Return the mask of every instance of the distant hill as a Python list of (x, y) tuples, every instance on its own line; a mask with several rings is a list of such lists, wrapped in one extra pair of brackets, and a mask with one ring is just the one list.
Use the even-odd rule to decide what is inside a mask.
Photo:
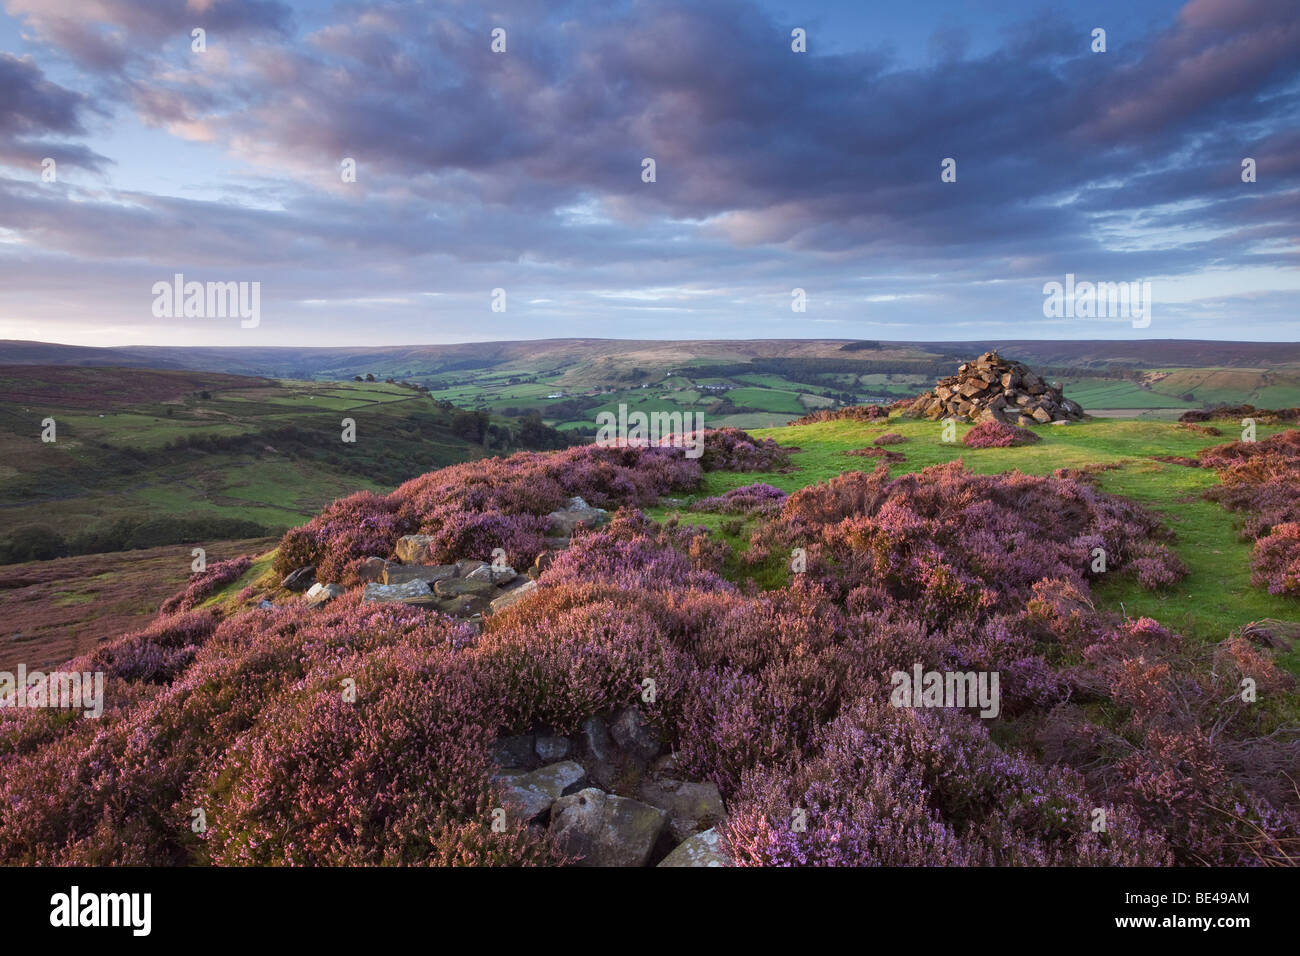
[(551, 339), (458, 344), (339, 348), (163, 347), (132, 346), (97, 348), (0, 339), (0, 364), (90, 365), (222, 372), (257, 376), (347, 379), (359, 374), (417, 379), (476, 369), (507, 369), (539, 373), (566, 372), (578, 378), (590, 378), (640, 366), (654, 369), (770, 358), (830, 358), (896, 362), (901, 366), (943, 358), (964, 358), (994, 348), (1006, 356), (1035, 365), (1126, 368), (1278, 366), (1300, 364), (1300, 343), (1227, 342), (1192, 340), (1086, 340), (1070, 341), (992, 340), (956, 342), (872, 342), (869, 349), (852, 339), (679, 340)]
[(1248, 343), (1187, 340), (1085, 341), (894, 342), (833, 339), (690, 340), (663, 341), (576, 338), (368, 348), (213, 348), (127, 347), (97, 349), (32, 342), (0, 342), (0, 365), (149, 368), (151, 382), (165, 388), (165, 372), (311, 381), (346, 381), (365, 376), (418, 383), (433, 397), (461, 408), (498, 416), (539, 415), (548, 426), (590, 437), (596, 415), (623, 405), (645, 411), (700, 412), (712, 426), (770, 427), (822, 408), (851, 404), (887, 403), (925, 391), (963, 362), (989, 349), (1033, 367), (1090, 410), (1131, 417), (1173, 418), (1184, 410), (1227, 402), (1282, 408), (1300, 404), (1300, 343)]
[(1001, 354), (1027, 363), (1052, 366), (1150, 369), (1172, 367), (1268, 367), (1300, 364), (1300, 342), (1267, 343), (1169, 339), (1165, 340), (1073, 341), (995, 340), (943, 343), (944, 350), (972, 356), (994, 348)]

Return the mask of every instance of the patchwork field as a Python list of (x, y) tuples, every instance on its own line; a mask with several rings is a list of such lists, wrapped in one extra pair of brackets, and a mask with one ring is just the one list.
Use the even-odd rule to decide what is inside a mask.
[(1119, 410), (1146, 417), (1175, 418), (1182, 410), (1224, 404), (1250, 404), (1263, 408), (1300, 407), (1300, 370), (1286, 366), (1273, 368), (1169, 368), (1143, 372), (1135, 380), (1064, 375), (1059, 377), (1069, 396), (1091, 411), (1101, 414), (1113, 414)]

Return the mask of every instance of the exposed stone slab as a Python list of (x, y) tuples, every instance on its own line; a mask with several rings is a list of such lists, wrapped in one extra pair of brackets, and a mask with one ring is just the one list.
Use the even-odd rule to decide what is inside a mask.
[(729, 867), (733, 865), (729, 858), (722, 852), (720, 836), (715, 828), (693, 835), (680, 844), (659, 863), (658, 867)]

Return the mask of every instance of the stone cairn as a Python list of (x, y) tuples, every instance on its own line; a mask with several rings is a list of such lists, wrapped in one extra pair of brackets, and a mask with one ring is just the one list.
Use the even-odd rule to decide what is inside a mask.
[(925, 393), (915, 399), (904, 413), (909, 417), (921, 417), (933, 420), (950, 418), (979, 422), (991, 420), (1019, 426), (1077, 421), (1084, 417), (1084, 409), (1077, 403), (1064, 397), (1060, 389), (1049, 384), (1022, 363), (1003, 359), (994, 351), (988, 351), (973, 361), (960, 365), (957, 374), (940, 380), (933, 391)]

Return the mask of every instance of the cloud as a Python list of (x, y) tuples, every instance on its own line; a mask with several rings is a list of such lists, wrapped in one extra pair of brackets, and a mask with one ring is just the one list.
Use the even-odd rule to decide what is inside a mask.
[(53, 141), (49, 137), (83, 136), (86, 131), (81, 117), (90, 107), (85, 97), (49, 81), (32, 59), (0, 52), (0, 164), (38, 169), (42, 159), (49, 156), (58, 162), (93, 170), (101, 170), (107, 160), (83, 145)]
[(149, 61), (168, 40), (182, 39), (188, 47), (193, 28), (204, 28), (215, 43), (224, 37), (242, 38), (261, 33), (288, 36), (291, 24), (290, 7), (270, 0), (7, 0), (6, 9), (39, 39), (92, 71), (120, 71), (136, 61)]
[[(287, 300), (349, 303), (446, 291), (450, 309), (497, 285), (527, 289), (520, 301), (582, 311), (580, 289), (736, 288), (752, 301), (802, 284), (836, 291), (831, 300), (925, 314), (930, 292), (998, 279), (1034, 294), (982, 291), (989, 316), (1031, 303), (1043, 278), (1073, 272), (1126, 280), (1236, 266), (1295, 268), (1294, 223), (1300, 192), (1299, 76), (1289, 53), (1300, 47), (1300, 7), (1290, 0), (1191, 0), (1166, 27), (1091, 54), (1087, 26), (1047, 14), (1017, 25), (1001, 49), (974, 57), (967, 34), (938, 24), (926, 63), (899, 64), (884, 47), (833, 55), (794, 54), (787, 25), (742, 0), (531, 3), (344, 4), (302, 26), (291, 8), (280, 4), (10, 1), (8, 8), (49, 52), (78, 65), (88, 93), (50, 85), (32, 61), (0, 56), (0, 86), (24, 93), (0, 109), (0, 131), (25, 162), (48, 136), (85, 137), (84, 112), (123, 113), (221, 154), (228, 169), (220, 200), (186, 200), (112, 188), (56, 192), (0, 181), (0, 216), (28, 255), (138, 266), (254, 270), (277, 277)], [(188, 30), (208, 29), (210, 54), (188, 54)], [(1261, 181), (1241, 183), (1240, 159), (1256, 157)], [(507, 29), (506, 54), (488, 48), (493, 26)], [(885, 290), (861, 288), (888, 273), (908, 277)], [(957, 160), (957, 183), (939, 181), (944, 157)], [(339, 162), (354, 157), (358, 182), (342, 183)], [(645, 156), (656, 160), (657, 182), (640, 179)], [(88, 167), (102, 169), (105, 158), (78, 146)]]

